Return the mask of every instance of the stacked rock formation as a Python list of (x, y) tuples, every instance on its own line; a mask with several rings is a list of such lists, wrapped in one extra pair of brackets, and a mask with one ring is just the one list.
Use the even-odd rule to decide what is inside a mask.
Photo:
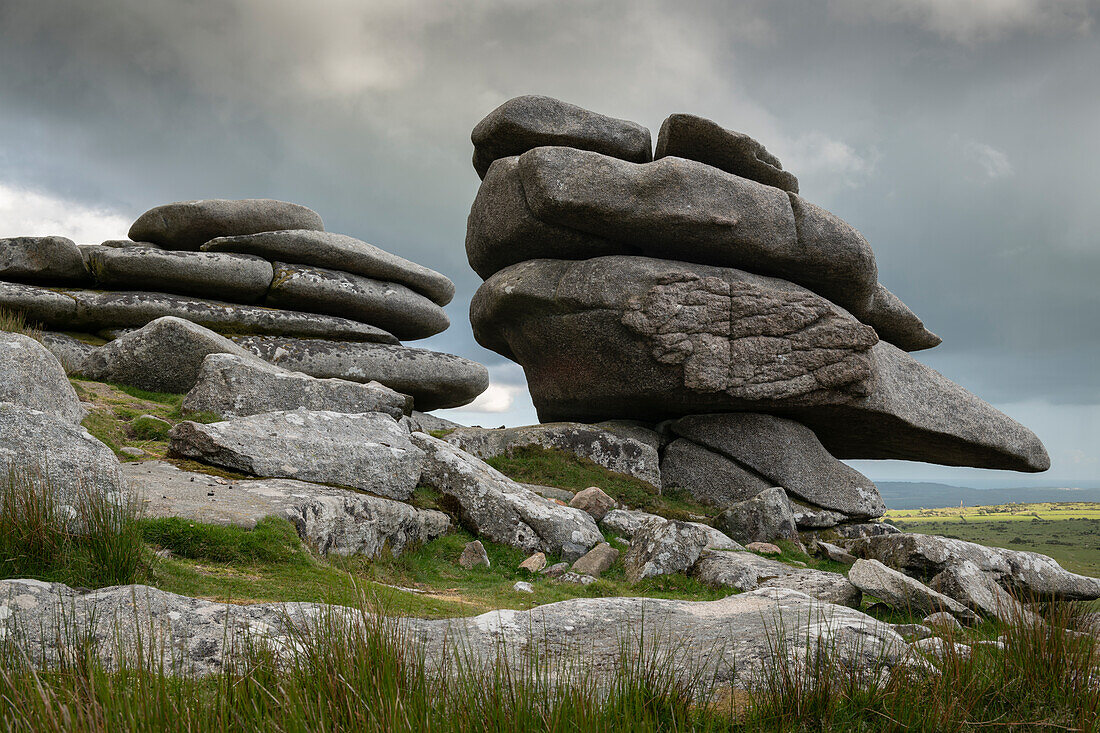
[(62, 237), (24, 237), (0, 240), (0, 308), (23, 313), (27, 320), (51, 330), (87, 334), (76, 339), (50, 332), (43, 338), (72, 372), (81, 370), (95, 346), (167, 315), (182, 318), (222, 334), (262, 359), (316, 377), (379, 382), (411, 397), (420, 411), (464, 405), (488, 386), (487, 371), (480, 364), (448, 354), (403, 346), (399, 340), (424, 338), (445, 330), (450, 322), (443, 309), (455, 293), (453, 283), (444, 275), (349, 236), (326, 232), (320, 215), (303, 206), (272, 200), (195, 200), (155, 207), (138, 218), (129, 231), (130, 239), (79, 246)]
[(725, 506), (781, 485), (791, 497), (801, 526), (818, 527), (881, 515), (885, 507), (874, 484), (837, 458), (905, 459), (955, 465), (1040, 472), (1050, 466), (1044, 447), (1030, 431), (906, 353), (936, 346), (940, 341), (909, 308), (879, 282), (875, 257), (866, 239), (845, 221), (799, 196), (797, 179), (754, 139), (696, 116), (677, 114), (663, 122), (653, 156), (649, 131), (636, 123), (602, 116), (548, 97), (515, 98), (492, 112), (473, 129), (474, 165), (483, 180), (469, 217), (466, 246), (472, 268), (485, 279), (470, 307), (474, 333), (479, 343), (521, 364), (542, 421), (636, 420), (662, 433), (661, 472), (665, 485), (688, 489), (702, 501)]

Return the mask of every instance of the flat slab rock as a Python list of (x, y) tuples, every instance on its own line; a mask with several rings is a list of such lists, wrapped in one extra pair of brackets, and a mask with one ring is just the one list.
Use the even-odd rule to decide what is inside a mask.
[(252, 334), (391, 343), (398, 341), (393, 335), (377, 327), (340, 317), (291, 311), (163, 293), (132, 291), (106, 291), (47, 288), (0, 281), (0, 308), (23, 312), (29, 320), (55, 330), (94, 332), (104, 329), (140, 327), (160, 317), (171, 316), (183, 318), (223, 334)]
[(681, 113), (671, 115), (663, 122), (658, 135), (654, 159), (671, 156), (695, 160), (720, 169), (726, 172), (794, 193), (798, 193), (798, 181), (794, 175), (783, 169), (779, 159), (767, 151), (763, 145), (746, 134), (726, 129), (711, 120), (694, 115)]
[(470, 308), (474, 334), (480, 344), (522, 364), (541, 421), (627, 419), (650, 422), (707, 412), (762, 411), (794, 419), (813, 430), (827, 451), (837, 458), (888, 458), (1037, 472), (1050, 467), (1047, 452), (1033, 433), (974, 395), (890, 344), (878, 341), (873, 331), (830, 303), (791, 283), (736, 270), (617, 255), (578, 262), (550, 260), (524, 262), (496, 273), (477, 290)]
[(171, 250), (196, 250), (212, 238), (291, 229), (324, 230), (323, 221), (317, 213), (303, 206), (271, 199), (251, 199), (233, 200), (211, 199), (179, 202), (158, 206), (142, 214), (131, 226), (128, 235), (135, 242), (149, 242)]
[(287, 519), (295, 526), (303, 540), (324, 554), (357, 555), (375, 558), (385, 555), (396, 557), (406, 550), (441, 536), (450, 529), (450, 521), (443, 512), (416, 509), (407, 504), (354, 491), (287, 479), (235, 480), (227, 481), (202, 473), (182, 470), (164, 461), (122, 463), (121, 472), (143, 500), (145, 517), (176, 517), (197, 522), (253, 528), (258, 521), (270, 515)]
[(1002, 587), (1015, 590), (1024, 596), (1052, 596), (1060, 599), (1082, 601), (1100, 598), (1100, 579), (1072, 573), (1061, 567), (1054, 559), (1038, 553), (990, 547), (955, 539), (912, 533), (898, 533), (864, 538), (847, 543), (846, 549), (857, 557), (876, 559), (888, 566), (914, 576), (927, 579), (968, 561), (980, 571), (989, 575)]
[(242, 359), (262, 364), (261, 360), (218, 333), (185, 319), (169, 316), (156, 319), (138, 329), (125, 334), (92, 352), (83, 363), (82, 370), (85, 376), (97, 380), (123, 384), (155, 392), (184, 393), (195, 386), (207, 356), (216, 353), (232, 354)]
[(481, 364), (455, 355), (407, 346), (318, 339), (301, 339), (252, 336), (233, 338), (239, 345), (268, 362), (318, 378), (337, 378), (360, 382), (376, 381), (396, 391), (413, 397), (415, 408), (420, 412), (461, 406), (471, 402), (489, 386), (488, 370)]
[(576, 560), (604, 539), (595, 522), (585, 511), (558, 504), (531, 491), (497, 471), (479, 459), (439, 439), (417, 431), (409, 436), (414, 444), (425, 453), (423, 474), (419, 477), (421, 484), (435, 488), (444, 495), (445, 501), (455, 506), (463, 524), (477, 536), (522, 549), (530, 553), (538, 551), (562, 556), (566, 560)]
[(226, 300), (242, 303), (258, 303), (266, 296), (274, 274), (272, 264), (261, 258), (237, 254), (163, 250), (147, 247), (86, 246), (81, 248), (88, 269), (99, 289), (152, 291)]
[[(891, 627), (853, 609), (817, 601), (795, 590), (762, 589), (707, 603), (640, 598), (579, 598), (541, 606), (527, 611), (499, 610), (472, 617), (433, 620), (409, 618), (393, 619), (434, 670), (461, 647), (469, 665), (493, 665), (501, 655), (519, 671), (533, 656), (552, 654), (602, 683), (609, 685), (627, 647), (651, 653), (673, 648), (686, 651), (663, 659), (678, 680), (713, 679), (715, 685), (751, 686), (761, 681), (760, 670), (773, 660), (773, 648), (804, 649), (808, 638), (837, 655), (844, 666), (869, 673), (905, 662), (905, 642)], [(132, 649), (134, 629), (142, 630), (144, 649), (179, 649), (183, 671), (201, 675), (219, 671), (229, 649), (244, 641), (258, 642), (280, 652), (293, 652), (294, 629), (307, 628), (321, 617), (334, 617), (350, 624), (363, 622), (359, 611), (315, 604), (291, 603), (236, 605), (179, 596), (146, 586), (120, 586), (89, 592), (77, 591), (62, 585), (26, 580), (1, 580), (0, 605), (9, 624), (26, 630), (24, 637), (13, 639), (34, 663), (45, 665), (51, 660), (42, 656), (58, 646), (57, 625), (32, 623), (42, 618), (71, 617), (79, 638), (90, 638), (102, 663), (117, 666), (117, 649)], [(550, 664), (548, 668), (575, 669), (569, 664)]]
[(878, 517), (885, 513), (886, 507), (876, 486), (869, 478), (831, 456), (810, 429), (794, 421), (766, 414), (741, 412), (733, 413), (689, 416), (675, 421), (669, 426), (673, 433), (718, 453), (769, 481), (772, 486), (780, 486), (793, 496), (825, 509), (837, 511), (854, 518), (865, 519)]
[(261, 477), (289, 478), (352, 488), (395, 499), (408, 499), (416, 487), (424, 464), (424, 453), (409, 441), (409, 435), (391, 416), (380, 413), (348, 414), (302, 409), (272, 412), (208, 424), (183, 421), (170, 430), (170, 454)]
[(0, 239), (0, 280), (54, 285), (63, 284), (84, 284), (89, 278), (79, 247), (70, 239), (57, 236), (30, 236)]
[(890, 568), (875, 560), (860, 559), (849, 569), (848, 580), (863, 592), (884, 602), (896, 610), (919, 616), (932, 613), (945, 612), (961, 620), (971, 622), (980, 620), (978, 616), (963, 604), (928, 587), (919, 581)]
[(449, 320), (442, 308), (426, 297), (399, 283), (393, 283), (326, 268), (277, 262), (274, 266), (274, 277), (264, 303), (271, 307), (343, 317), (377, 326), (402, 339), (424, 338), (444, 331), (449, 325)]
[(448, 304), (454, 296), (454, 283), (442, 274), (350, 236), (315, 230), (284, 230), (212, 239), (201, 247), (204, 252), (233, 252), (259, 256), (271, 261), (285, 262), (339, 270), (377, 280), (400, 283), (429, 298), (440, 306)]
[(266, 363), (246, 352), (246, 356), (224, 353), (213, 353), (206, 356), (193, 387), (183, 399), (183, 409), (198, 412), (211, 412), (226, 418), (242, 417), (264, 413), (302, 408), (347, 413), (380, 412), (399, 420), (411, 409), (411, 398), (375, 382), (362, 383), (336, 379), (319, 379)]
[(48, 412), (68, 422), (79, 425), (86, 413), (60, 362), (42, 343), (22, 334), (0, 331), (0, 402), (9, 402), (28, 408)]
[(441, 439), (483, 459), (508, 454), (514, 447), (535, 446), (561, 450), (589, 460), (612, 471), (633, 476), (660, 490), (661, 482), (658, 452), (652, 445), (624, 435), (581, 423), (549, 423), (514, 428), (492, 429), (473, 427), (459, 427)]
[(474, 127), (471, 137), (474, 147), (473, 166), (483, 180), (491, 164), (499, 158), (517, 155), (536, 147), (551, 145), (589, 150), (639, 163), (652, 160), (651, 132), (641, 124), (605, 116), (550, 97), (535, 95), (525, 95), (508, 100), (490, 113)]
[(750, 591), (759, 588), (785, 588), (799, 591), (819, 600), (855, 608), (859, 607), (862, 597), (862, 592), (841, 574), (807, 568), (799, 568), (749, 552), (739, 552), (704, 550), (691, 570), (692, 576), (711, 586), (727, 587), (742, 591)]
[(122, 497), (125, 491), (119, 472), (119, 461), (111, 449), (96, 439), (82, 427), (53, 413), (28, 408), (8, 402), (0, 402), (0, 477), (12, 471), (32, 480), (44, 475), (49, 478), (50, 486), (66, 502), (73, 502), (85, 492), (110, 497)]

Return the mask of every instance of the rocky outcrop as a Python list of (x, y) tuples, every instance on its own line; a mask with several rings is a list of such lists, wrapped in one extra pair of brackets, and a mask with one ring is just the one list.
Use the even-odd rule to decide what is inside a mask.
[(263, 362), (228, 339), (210, 330), (182, 318), (163, 317), (114, 340), (90, 354), (81, 367), (84, 375), (96, 380), (124, 384), (155, 392), (185, 393), (195, 386), (207, 355), (220, 353), (233, 355), (245, 362)]
[(128, 234), (131, 240), (156, 244), (166, 249), (195, 251), (212, 238), (293, 229), (324, 230), (323, 221), (317, 213), (301, 205), (268, 199), (219, 200), (220, 199), (179, 202), (158, 206), (142, 214), (132, 225)]
[(715, 527), (735, 541), (744, 544), (755, 542), (773, 542), (780, 539), (798, 543), (799, 537), (791, 506), (785, 491), (779, 487), (773, 487), (763, 491), (751, 499), (736, 503), (721, 513), (715, 521)]
[(896, 533), (869, 537), (848, 543), (848, 550), (857, 557), (876, 559), (888, 566), (919, 578), (927, 579), (970, 560), (981, 572), (988, 574), (1001, 586), (1014, 591), (1023, 599), (1052, 597), (1064, 600), (1092, 600), (1100, 598), (1100, 579), (1083, 576), (1066, 571), (1053, 559), (1038, 553), (988, 547), (956, 539), (912, 533)]
[(229, 418), (302, 408), (345, 413), (380, 412), (400, 420), (411, 407), (411, 399), (376, 382), (360, 383), (337, 379), (319, 379), (268, 364), (249, 354), (245, 356), (225, 353), (212, 353), (205, 358), (193, 388), (188, 392), (182, 403), (184, 410), (212, 413)]
[(842, 463), (829, 454), (811, 430), (794, 421), (760, 413), (730, 413), (715, 415), (693, 415), (674, 421), (670, 427), (673, 433), (720, 454), (768, 481), (773, 486), (780, 486), (793, 496), (821, 508), (837, 511), (853, 518), (875, 518), (885, 513), (885, 505), (874, 483), (854, 469)]
[(201, 249), (210, 252), (232, 252), (259, 256), (268, 260), (339, 270), (377, 280), (401, 284), (429, 298), (441, 307), (450, 302), (454, 294), (454, 285), (449, 279), (439, 273), (350, 236), (315, 230), (284, 230), (237, 236), (214, 238), (204, 244)]
[(591, 461), (612, 471), (633, 476), (660, 490), (661, 484), (658, 452), (652, 445), (622, 434), (579, 423), (549, 423), (522, 427), (499, 429), (488, 429), (473, 427), (458, 428), (442, 438), (447, 442), (483, 459), (507, 454), (517, 447), (532, 446), (561, 450)]
[(761, 144), (748, 135), (723, 128), (713, 121), (692, 114), (674, 114), (666, 118), (659, 131), (654, 158), (677, 157), (698, 161), (735, 175), (794, 193), (798, 193), (798, 181), (794, 175), (782, 169), (780, 161)]
[(822, 601), (858, 608), (862, 597), (861, 592), (841, 574), (807, 568), (799, 568), (748, 552), (739, 552), (704, 550), (691, 570), (692, 576), (711, 586), (726, 587), (741, 591), (750, 591), (759, 588), (784, 588), (798, 591)]
[(253, 528), (259, 520), (271, 516), (285, 518), (293, 524), (304, 541), (323, 554), (358, 555), (370, 558), (393, 557), (444, 534), (450, 529), (450, 521), (443, 512), (416, 509), (404, 503), (349, 490), (289, 479), (221, 480), (207, 474), (183, 470), (163, 461), (126, 462), (121, 468), (123, 476), (144, 499), (144, 517), (176, 517), (196, 522)]
[(949, 613), (959, 619), (969, 622), (980, 620), (976, 614), (964, 605), (928, 587), (916, 580), (886, 566), (876, 560), (860, 559), (852, 566), (848, 574), (848, 580), (864, 593), (882, 601), (896, 610), (918, 616), (941, 611)]
[(642, 163), (652, 159), (650, 131), (640, 124), (609, 117), (546, 96), (528, 95), (509, 100), (495, 109), (474, 128), (471, 137), (474, 147), (473, 166), (483, 179), (491, 165), (496, 159), (520, 154), (537, 147), (552, 145), (562, 145), (596, 152), (630, 161)]
[(424, 453), (410, 442), (408, 433), (390, 416), (380, 413), (348, 414), (302, 409), (272, 412), (208, 424), (187, 421), (179, 423), (169, 433), (171, 454), (261, 477), (289, 478), (352, 488), (395, 499), (408, 499), (417, 485), (424, 462)]
[[(405, 618), (388, 622), (435, 671), (462, 650), (460, 660), (475, 668), (502, 662), (519, 674), (532, 660), (554, 655), (547, 667), (582, 674), (601, 685), (610, 684), (624, 653), (639, 653), (658, 658), (677, 683), (707, 678), (717, 686), (752, 687), (760, 682), (777, 649), (826, 650), (845, 668), (870, 675), (906, 661), (906, 644), (890, 626), (851, 608), (816, 601), (794, 590), (762, 589), (716, 601), (698, 602), (638, 598), (579, 598), (541, 606), (527, 611), (499, 610), (473, 617), (434, 620)], [(77, 591), (62, 585), (26, 580), (1, 580), (0, 603), (11, 626), (23, 631), (11, 639), (33, 664), (48, 665), (47, 655), (68, 647), (56, 624), (32, 622), (40, 619), (71, 618), (72, 639), (87, 639), (101, 663), (116, 667), (118, 649), (135, 649), (135, 633), (141, 631), (145, 650), (177, 649), (182, 672), (196, 674), (219, 672), (227, 654), (240, 643), (257, 643), (282, 653), (294, 653), (296, 629), (307, 629), (326, 615), (341, 623), (363, 623), (359, 610), (300, 603), (237, 605), (183, 597), (145, 586), (121, 586), (89, 592)], [(155, 654), (137, 663), (156, 664)]]
[(300, 372), (319, 378), (336, 378), (362, 382), (375, 381), (413, 398), (416, 410), (423, 411), (457, 407), (470, 403), (489, 386), (488, 370), (479, 363), (454, 355), (406, 346), (329, 340), (254, 337), (233, 337), (239, 345), (266, 360), (289, 370)]
[(437, 438), (418, 432), (410, 434), (411, 439), (426, 455), (420, 483), (441, 491), (447, 503), (454, 507), (463, 524), (478, 536), (532, 552), (539, 551), (560, 556), (567, 560), (576, 560), (603, 539), (593, 519), (581, 510), (560, 505), (529, 490), (492, 468), (479, 459)]
[(41, 343), (25, 335), (0, 331), (0, 401), (50, 413), (65, 421), (78, 425), (84, 417), (85, 412), (76, 393), (57, 358)]

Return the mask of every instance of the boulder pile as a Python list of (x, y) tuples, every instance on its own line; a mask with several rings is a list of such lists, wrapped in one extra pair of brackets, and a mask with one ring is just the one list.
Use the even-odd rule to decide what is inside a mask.
[(428, 337), (447, 329), (450, 320), (442, 308), (453, 298), (454, 285), (446, 276), (350, 236), (326, 232), (320, 216), (306, 207), (272, 199), (188, 201), (159, 206), (141, 215), (130, 228), (128, 240), (111, 240), (98, 245), (78, 245), (64, 237), (20, 237), (0, 240), (0, 308), (23, 313), (27, 320), (55, 332), (78, 332), (78, 338), (50, 332), (43, 339), (73, 373), (81, 371), (98, 346), (165, 316), (181, 318), (221, 334), (262, 359), (310, 376), (363, 382), (376, 381), (412, 397), (418, 411), (454, 407), (469, 403), (488, 386), (487, 372), (480, 364), (452, 355), (401, 345), (401, 341)]
[(474, 166), (483, 180), (469, 216), (465, 248), (472, 268), (485, 280), (471, 303), (471, 320), (478, 343), (522, 365), (541, 421), (630, 421), (657, 434), (662, 484), (688, 490), (700, 501), (725, 508), (779, 485), (789, 494), (800, 528), (818, 528), (879, 517), (885, 508), (874, 483), (837, 459), (904, 459), (952, 465), (1039, 472), (1050, 467), (1045, 447), (1029, 430), (909, 355), (941, 343), (911, 310), (879, 282), (875, 256), (867, 240), (851, 225), (798, 195), (798, 181), (758, 141), (699, 117), (676, 113), (663, 122), (653, 155), (648, 130), (636, 123), (607, 117), (546, 97), (530, 96), (509, 100), (474, 128)]

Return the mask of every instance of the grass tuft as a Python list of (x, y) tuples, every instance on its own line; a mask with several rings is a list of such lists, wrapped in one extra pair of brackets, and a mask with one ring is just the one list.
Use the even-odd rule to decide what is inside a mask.
[(251, 565), (259, 563), (285, 563), (301, 565), (312, 565), (312, 558), (289, 521), (278, 517), (267, 517), (259, 521), (253, 529), (200, 523), (174, 517), (149, 519), (141, 521), (141, 530), (144, 540), (154, 547), (169, 550), (177, 556), (193, 560)]
[(29, 337), (40, 342), (42, 335), (41, 327), (36, 324), (31, 324), (27, 322), (25, 316), (22, 312), (9, 310), (10, 309), (0, 308), (0, 331), (5, 332), (18, 333)]

